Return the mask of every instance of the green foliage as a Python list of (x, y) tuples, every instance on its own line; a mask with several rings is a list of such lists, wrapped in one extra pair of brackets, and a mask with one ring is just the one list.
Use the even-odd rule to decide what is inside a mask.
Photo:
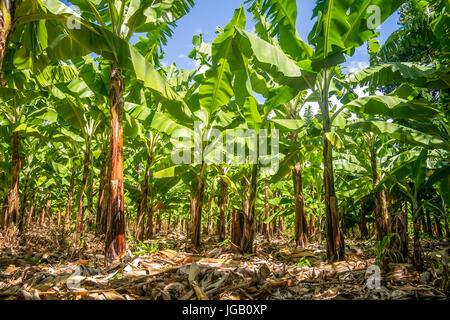
[(159, 250), (159, 246), (158, 243), (152, 242), (146, 243), (139, 241), (135, 248), (135, 251), (132, 253), (135, 255), (141, 256), (142, 255), (148, 255), (156, 252)]
[(399, 249), (394, 249), (390, 247), (393, 239), (397, 239), (401, 245), (401, 240), (400, 236), (396, 233), (392, 233), (384, 237), (382, 241), (378, 241), (376, 247), (376, 256), (375, 265), (382, 265), (382, 262), (389, 258), (389, 261), (398, 262), (404, 259), (401, 252)]
[(226, 238), (222, 241), (216, 244), (218, 245), (215, 246), (220, 247), (226, 246), (230, 243), (231, 239), (228, 237)]
[(312, 267), (311, 263), (310, 262), (307, 258), (307, 257), (302, 256), (304, 257), (302, 257), (300, 258), (297, 264), (297, 267), (308, 266), (308, 267)]

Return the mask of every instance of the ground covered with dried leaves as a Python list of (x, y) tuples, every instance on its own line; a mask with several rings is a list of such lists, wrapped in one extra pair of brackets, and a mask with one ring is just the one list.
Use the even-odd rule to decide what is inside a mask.
[(40, 300), (56, 299), (73, 300), (134, 300), (143, 299), (158, 300), (220, 299), (231, 300), (258, 299), (274, 300), (283, 299), (322, 300), (338, 299), (373, 300), (407, 300), (411, 299), (448, 300), (448, 261), (446, 255), (448, 243), (437, 240), (426, 240), (423, 244), (426, 267), (421, 273), (415, 270), (411, 264), (390, 264), (387, 271), (382, 274), (378, 284), (372, 266), (375, 261), (374, 241), (357, 241), (347, 240), (347, 261), (330, 264), (326, 262), (325, 243), (311, 243), (307, 249), (295, 249), (293, 243), (283, 239), (273, 239), (269, 242), (259, 237), (256, 242), (256, 253), (251, 255), (238, 254), (226, 241), (219, 246), (215, 237), (206, 238), (200, 252), (189, 247), (185, 235), (175, 232), (161, 234), (151, 241), (132, 247), (121, 263), (108, 267), (104, 265), (103, 239), (88, 233), (84, 239), (85, 247), (80, 250), (73, 249), (69, 241), (71, 237), (52, 227), (37, 227), (24, 233), (22, 237), (12, 242), (0, 233), (0, 299), (15, 300), (19, 299)]

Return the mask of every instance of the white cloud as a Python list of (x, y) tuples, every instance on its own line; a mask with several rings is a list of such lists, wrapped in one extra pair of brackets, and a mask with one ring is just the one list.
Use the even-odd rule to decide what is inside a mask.
[(364, 61), (352, 61), (349, 67), (348, 68), (349, 72), (352, 73), (359, 71), (370, 66), (370, 65), (368, 62)]

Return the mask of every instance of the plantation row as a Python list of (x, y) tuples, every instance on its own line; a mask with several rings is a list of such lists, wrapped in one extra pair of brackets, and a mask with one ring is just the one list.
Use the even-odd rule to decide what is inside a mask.
[[(219, 31), (212, 45), (204, 42), (201, 34), (193, 36), (193, 48), (189, 55), (198, 66), (188, 71), (162, 65), (163, 48), (174, 31), (176, 22), (194, 6), (193, 0), (163, 0), (159, 1), (107, 0), (2, 0), (0, 24), (0, 136), (0, 196), (3, 202), (0, 222), (10, 240), (34, 224), (56, 223), (67, 235), (73, 229), (73, 246), (82, 246), (86, 230), (105, 235), (105, 261), (115, 263), (125, 255), (128, 240), (136, 243), (152, 238), (156, 233), (173, 229), (187, 233), (194, 249), (201, 245), (202, 234), (217, 235), (217, 242), (230, 241), (233, 248), (243, 253), (253, 253), (256, 233), (262, 233), (268, 241), (274, 234), (295, 239), (296, 246), (305, 247), (313, 240), (326, 240), (327, 256), (331, 262), (345, 259), (345, 237), (376, 238), (383, 263), (405, 261), (410, 257), (418, 269), (423, 265), (420, 236), (449, 237), (448, 217), (450, 201), (450, 152), (448, 52), (449, 2), (436, 0), (407, 2), (399, 0), (343, 1), (317, 1), (312, 18), (316, 21), (306, 44), (296, 30), (297, 9), (295, 0), (248, 0), (235, 10), (229, 23)], [(380, 24), (401, 7), (402, 26), (381, 46), (373, 23), (374, 5)], [(371, 67), (347, 75), (342, 65), (359, 47), (367, 45)], [(235, 139), (246, 160), (226, 151), (225, 136), (231, 130), (253, 131), (254, 139)], [(221, 156), (222, 162), (210, 162), (207, 156), (212, 150)], [(255, 20), (255, 34), (246, 31), (247, 18)], [(409, 234), (413, 235), (414, 252), (408, 252)], [(133, 45), (131, 40), (136, 33), (146, 33)], [(80, 14), (65, 3), (79, 6)]]

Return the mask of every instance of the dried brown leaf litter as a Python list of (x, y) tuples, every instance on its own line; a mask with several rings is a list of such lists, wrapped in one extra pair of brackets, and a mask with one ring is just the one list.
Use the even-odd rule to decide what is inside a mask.
[(205, 243), (202, 251), (193, 253), (185, 244), (186, 240), (183, 235), (176, 233), (167, 234), (148, 243), (154, 244), (154, 252), (137, 252), (132, 248), (120, 264), (105, 267), (101, 240), (89, 234), (89, 246), (77, 251), (72, 249), (68, 243), (39, 230), (40, 236), (27, 234), (28, 243), (19, 242), (15, 247), (0, 246), (0, 299), (50, 300), (55, 299), (82, 300), (128, 300), (145, 299), (180, 300), (193, 299), (204, 300), (219, 299), (232, 300), (255, 299), (319, 299), (323, 300), (338, 299), (374, 300), (385, 299), (412, 299), (445, 300), (448, 296), (443, 284), (447, 281), (439, 249), (431, 246), (434, 250), (426, 253), (428, 269), (420, 273), (409, 264), (391, 264), (383, 275), (378, 289), (371, 289), (368, 285), (371, 274), (366, 270), (375, 263), (374, 249), (370, 247), (369, 242), (354, 242), (349, 247), (346, 261), (330, 264), (326, 262), (326, 253), (323, 245), (313, 243), (306, 249), (296, 249), (285, 239), (277, 239), (268, 244), (259, 238), (256, 254), (244, 255), (236, 252), (228, 245), (217, 247), (213, 238)]

